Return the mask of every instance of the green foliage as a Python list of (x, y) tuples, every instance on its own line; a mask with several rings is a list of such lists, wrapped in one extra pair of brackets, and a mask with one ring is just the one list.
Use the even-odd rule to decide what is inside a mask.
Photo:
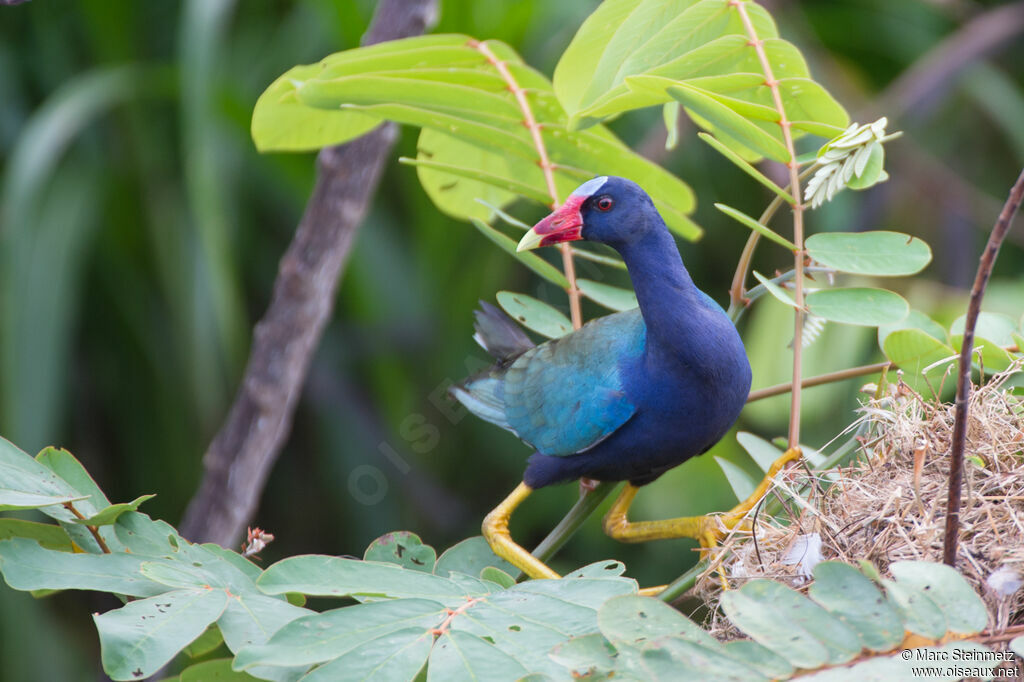
[(566, 115), (546, 78), (526, 65), (510, 47), (494, 40), (479, 43), (465, 35), (438, 35), (407, 39), (335, 54), (316, 65), (296, 67), (278, 78), (257, 102), (253, 117), (253, 137), (261, 151), (313, 149), (346, 141), (366, 131), (368, 123), (389, 120), (422, 128), (416, 159), (405, 160), (418, 166), (421, 182), (440, 210), (462, 219), (490, 217), (477, 198), (501, 207), (521, 195), (547, 205), (552, 202), (539, 161), (540, 156), (515, 92), (496, 64), (500, 62), (523, 92), (552, 164), (560, 200), (585, 179), (601, 174), (614, 174), (632, 178), (648, 190), (670, 227), (684, 237), (695, 238), (700, 231), (687, 216), (694, 208), (693, 192), (678, 179), (631, 151), (602, 126), (582, 133), (565, 129)]
[(558, 338), (571, 332), (573, 328), (570, 320), (564, 315), (550, 305), (525, 294), (503, 291), (499, 291), (496, 295), (498, 303), (512, 318), (533, 331), (549, 338)]
[[(74, 525), (50, 525), (45, 542), (37, 528), (6, 524), (7, 539), (0, 540), (0, 573), (11, 588), (28, 591), (78, 589), (110, 592), (127, 601), (123, 606), (94, 616), (105, 672), (116, 681), (145, 678), (176, 659), (185, 667), (177, 679), (368, 679), (407, 681), (418, 679), (516, 680), (537, 674), (556, 681), (589, 674), (594, 679), (788, 679), (799, 668), (810, 670), (847, 663), (864, 650), (888, 655), (902, 643), (905, 630), (935, 640), (948, 632), (970, 636), (987, 624), (986, 608), (958, 573), (942, 565), (898, 561), (890, 567), (895, 580), (884, 580), (869, 566), (862, 571), (834, 561), (818, 564), (808, 597), (778, 583), (758, 579), (722, 596), (722, 610), (750, 640), (723, 644), (664, 602), (638, 595), (636, 582), (621, 576), (625, 566), (615, 560), (589, 565), (559, 579), (516, 582), (479, 536), (462, 542), (440, 555), (410, 532), (396, 532), (380, 537), (367, 548), (364, 560), (308, 554), (284, 559), (263, 570), (233, 551), (187, 542), (168, 525), (129, 509), (108, 525), (118, 543), (111, 553), (72, 551), (71, 538), (54, 544), (52, 534), (67, 533)], [(49, 451), (81, 488), (4, 442), (5, 471), (14, 471), (23, 489), (73, 492), (71, 505), (88, 505), (98, 491), (70, 453)], [(319, 612), (291, 604), (285, 596), (295, 594), (346, 599), (348, 603)], [(760, 461), (775, 455), (770, 444), (745, 434), (742, 440)], [(888, 672), (905, 670), (900, 657), (885, 657), (879, 664)], [(188, 662), (219, 650), (221, 642), (234, 657)], [(38, 509), (51, 514), (65, 506), (41, 498)]]
[[(696, 123), (746, 158), (753, 153), (787, 161), (778, 120), (757, 54), (749, 45), (749, 39), (736, 7), (723, 0), (606, 0), (582, 25), (555, 69), (555, 89), (574, 127), (584, 127), (622, 112), (675, 100), (681, 103)], [(774, 21), (764, 9), (754, 3), (744, 3), (758, 37), (762, 41), (795, 129), (833, 137), (849, 122), (845, 110), (810, 75), (803, 57), (793, 44), (778, 38)]]

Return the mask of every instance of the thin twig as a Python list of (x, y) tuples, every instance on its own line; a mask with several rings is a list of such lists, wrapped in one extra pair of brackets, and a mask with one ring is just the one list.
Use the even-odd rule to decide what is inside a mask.
[(949, 484), (943, 553), (943, 562), (955, 569), (958, 542), (964, 451), (965, 446), (970, 388), (971, 357), (973, 348), (975, 328), (980, 311), (983, 296), (1001, 245), (1024, 196), (1024, 170), (1022, 170), (1010, 193), (994, 226), (980, 260), (975, 280), (971, 292), (960, 353), (954, 416), (954, 425), (951, 444)]
[[(333, 307), (339, 278), (348, 258), (357, 231), (378, 184), (382, 169), (398, 134), (394, 124), (385, 124), (347, 144), (323, 149), (319, 154), (316, 186), (293, 239), (281, 261), (269, 307), (254, 330), (251, 350), (241, 384), (227, 417), (204, 456), (204, 475), (198, 491), (189, 503), (180, 531), (193, 541), (212, 541), (226, 547), (234, 546), (252, 518), (271, 469), (290, 430), (291, 421), (313, 355)], [(436, 0), (381, 0), (363, 44), (371, 44), (419, 34), (436, 18)]]
[[(539, 157), (538, 164), (543, 172), (548, 192), (552, 200), (551, 209), (557, 208), (561, 203), (557, 191), (553, 170), (542, 135), (541, 129), (533, 113), (524, 89), (520, 87), (516, 79), (504, 61), (498, 59), (486, 42), (471, 40), (469, 44), (482, 53), (505, 81), (516, 99), (524, 118), (523, 122), (529, 131)], [(560, 247), (564, 273), (568, 282), (567, 292), (569, 299), (571, 321), (575, 329), (582, 327), (580, 292), (576, 283), (575, 269), (572, 251), (568, 243), (561, 243)]]
[[(84, 526), (89, 530), (97, 544), (103, 553), (110, 555), (111, 551), (99, 532), (98, 526), (90, 525)], [(86, 520), (86, 517), (79, 512), (74, 506), (72, 502), (67, 502), (62, 505), (67, 509), (78, 519), (82, 521)]]
[[(801, 383), (801, 388), (806, 388), (835, 382), (850, 378), (872, 374), (895, 367), (893, 363), (886, 361), (837, 371), (803, 379)], [(787, 393), (792, 390), (792, 381), (749, 392), (747, 403)]]
[(780, 90), (762, 41), (759, 37), (747, 11), (744, 0), (730, 0), (729, 5), (735, 8), (743, 23), (749, 39), (757, 54), (766, 78), (765, 84), (771, 91), (775, 107), (780, 117), (778, 122), (789, 158), (786, 164), (789, 171), (790, 181), (789, 191), (795, 200), (791, 205), (793, 213), (793, 241), (797, 248), (794, 252), (794, 266), (795, 274), (794, 299), (796, 303), (793, 348), (793, 385), (790, 414), (789, 435), (789, 448), (799, 447), (801, 398), (802, 352), (802, 340), (804, 309), (803, 274), (804, 255), (803, 246), (803, 206), (800, 200), (800, 172), (789, 120), (784, 107)]

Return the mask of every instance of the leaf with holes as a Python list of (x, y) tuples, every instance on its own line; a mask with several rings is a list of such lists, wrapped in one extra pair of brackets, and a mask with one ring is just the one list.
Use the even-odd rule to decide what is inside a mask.
[(570, 333), (573, 329), (572, 324), (566, 316), (548, 304), (525, 294), (504, 291), (500, 291), (495, 295), (499, 304), (514, 320), (531, 330), (549, 338), (557, 338)]
[(376, 539), (366, 550), (364, 554), (364, 560), (392, 563), (409, 569), (432, 573), (436, 560), (436, 551), (428, 545), (423, 544), (418, 535), (407, 531), (395, 531), (384, 535)]

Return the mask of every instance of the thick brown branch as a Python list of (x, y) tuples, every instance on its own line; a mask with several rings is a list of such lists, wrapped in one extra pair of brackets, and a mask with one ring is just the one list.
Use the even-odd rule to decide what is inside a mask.
[[(318, 175), (315, 188), (294, 237), (279, 266), (270, 305), (254, 331), (251, 351), (241, 384), (227, 418), (204, 455), (204, 477), (186, 512), (180, 531), (191, 540), (215, 542), (225, 546), (235, 546), (255, 512), (268, 475), (289, 431), (294, 411), (313, 354), (331, 312), (340, 275), (347, 260), (357, 228), (364, 216), (398, 132), (394, 124), (386, 124), (347, 144), (323, 149), (318, 156)], [(421, 34), (436, 16), (436, 0), (381, 0), (363, 43), (368, 44)]]
[(949, 484), (943, 552), (943, 562), (955, 568), (958, 542), (964, 451), (965, 446), (970, 388), (971, 362), (976, 324), (980, 313), (982, 299), (1001, 245), (1016, 213), (1024, 199), (1024, 171), (1022, 169), (994, 226), (980, 260), (975, 280), (971, 291), (960, 353), (954, 414), (954, 425), (951, 443)]

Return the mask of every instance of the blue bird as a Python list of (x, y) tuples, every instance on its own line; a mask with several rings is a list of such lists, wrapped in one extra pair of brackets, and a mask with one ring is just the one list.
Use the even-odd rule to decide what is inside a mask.
[[(496, 365), (452, 388), (453, 395), (474, 414), (512, 432), (534, 449), (521, 484), (484, 522), (484, 533), (495, 552), (534, 577), (557, 577), (556, 573), (510, 540), (507, 518), (533, 489), (581, 478), (629, 482), (604, 521), (608, 534), (621, 540), (635, 542), (664, 537), (697, 537), (705, 544), (713, 540), (715, 526), (705, 517), (634, 523), (625, 517), (638, 487), (651, 482), (670, 469), (711, 448), (734, 424), (748, 397), (752, 374), (742, 341), (725, 311), (694, 284), (682, 261), (675, 242), (649, 196), (636, 183), (622, 178), (601, 176), (582, 184), (562, 206), (525, 233), (519, 251), (575, 240), (605, 243), (623, 256), (640, 307), (593, 320), (569, 335), (534, 346), (513, 321), (490, 305), (477, 313), (476, 338), (498, 361)], [(772, 469), (776, 470), (800, 453), (788, 452)], [(736, 516), (758, 501), (754, 498), (729, 513)], [(764, 482), (755, 493), (758, 500), (767, 488)]]

